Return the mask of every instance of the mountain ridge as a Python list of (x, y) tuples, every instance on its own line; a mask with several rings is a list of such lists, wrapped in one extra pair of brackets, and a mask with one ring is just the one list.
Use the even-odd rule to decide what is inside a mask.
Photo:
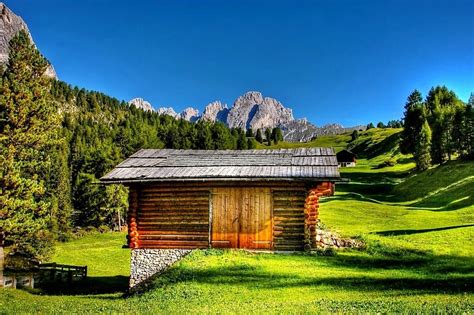
[(188, 107), (178, 114), (172, 107), (160, 107), (154, 110), (150, 103), (140, 98), (136, 98), (129, 101), (129, 104), (145, 110), (153, 110), (160, 114), (166, 114), (178, 119), (184, 119), (188, 121), (195, 122), (201, 120), (213, 122), (221, 122), (225, 124), (230, 128), (241, 128), (245, 130), (250, 129), (254, 130), (278, 127), (282, 129), (284, 140), (295, 142), (305, 142), (309, 141), (315, 137), (322, 135), (338, 134), (353, 130), (366, 129), (362, 125), (350, 127), (345, 127), (339, 124), (329, 124), (319, 127), (311, 123), (305, 118), (295, 119), (291, 108), (285, 107), (281, 102), (274, 98), (270, 97), (264, 97), (262, 93), (257, 91), (248, 91), (236, 99), (231, 107), (217, 100), (207, 104), (201, 115), (198, 109), (192, 107)]

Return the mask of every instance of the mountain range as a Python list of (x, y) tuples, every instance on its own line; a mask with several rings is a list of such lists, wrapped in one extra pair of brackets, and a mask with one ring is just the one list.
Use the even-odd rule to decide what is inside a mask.
[[(274, 98), (268, 97), (264, 97), (261, 92), (254, 91), (250, 91), (237, 98), (231, 107), (219, 101), (208, 103), (201, 115), (198, 109), (189, 107), (178, 113), (171, 107), (161, 107), (156, 110), (157, 113), (169, 115), (177, 119), (184, 119), (191, 122), (202, 120), (214, 122), (218, 121), (225, 124), (230, 128), (252, 129), (253, 130), (280, 127), (283, 133), (284, 140), (289, 141), (293, 141), (306, 142), (320, 135), (337, 134), (354, 130), (365, 129), (365, 126), (357, 126), (346, 128), (339, 124), (330, 124), (320, 127), (315, 126), (306, 119), (295, 119), (291, 108), (285, 107), (281, 102)], [(135, 106), (147, 111), (154, 111), (153, 106), (142, 98), (136, 98), (129, 101), (129, 105)]]
[[(231, 107), (219, 101), (210, 102), (201, 114), (198, 109), (188, 107), (179, 114), (171, 107), (162, 107), (155, 110), (151, 104), (142, 98), (135, 98), (129, 101), (129, 104), (147, 111), (155, 111), (159, 114), (165, 114), (176, 118), (194, 122), (201, 120), (224, 123), (230, 128), (254, 129), (252, 130), (280, 127), (285, 140), (306, 142), (317, 136), (325, 134), (336, 134), (357, 129), (365, 129), (365, 126), (357, 126), (346, 128), (338, 124), (331, 124), (320, 127), (316, 126), (305, 119), (295, 119), (291, 108), (286, 107), (275, 98), (265, 97), (260, 92), (250, 91), (237, 98)], [(8, 64), (9, 42), (20, 30), (26, 31), (33, 43), (32, 37), (27, 25), (22, 18), (11, 11), (5, 4), (0, 2), (0, 68)], [(57, 79), (54, 67), (50, 64), (45, 73), (46, 76)]]

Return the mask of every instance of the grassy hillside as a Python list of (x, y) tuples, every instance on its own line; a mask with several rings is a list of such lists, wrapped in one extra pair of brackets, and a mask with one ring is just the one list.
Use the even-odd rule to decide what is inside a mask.
[[(351, 144), (347, 135), (322, 137), (310, 143), (314, 146), (326, 145), (340, 148), (352, 145), (361, 157), (357, 167), (341, 169), (343, 175), (354, 180), (347, 184), (338, 184), (335, 196), (323, 199), (319, 217), (327, 227), (345, 236), (362, 238), (368, 246), (364, 250), (342, 250), (331, 256), (296, 254), (290, 255), (254, 253), (235, 250), (224, 251), (214, 250), (196, 251), (155, 280), (153, 287), (141, 294), (127, 297), (123, 294), (127, 286), (130, 258), (129, 250), (120, 248), (125, 241), (125, 234), (95, 234), (67, 243), (58, 244), (54, 261), (71, 264), (88, 265), (90, 278), (82, 285), (51, 291), (0, 290), (0, 309), (6, 313), (63, 313), (78, 312), (138, 313), (328, 313), (472, 313), (474, 302), (474, 162), (454, 161), (418, 174), (412, 172), (412, 164), (409, 157), (400, 155), (396, 143), (400, 131), (372, 129)], [(379, 167), (380, 161), (396, 158), (397, 162), (394, 166)]]
[(268, 146), (265, 144), (258, 144), (257, 148), (262, 149), (297, 148), (306, 147), (333, 147), (337, 153), (344, 149), (348, 149), (354, 152), (357, 156), (358, 168), (354, 169), (350, 168), (342, 169), (342, 173), (373, 172), (379, 173), (388, 172), (406, 172), (411, 170), (415, 165), (410, 155), (404, 155), (400, 153), (398, 145), (402, 129), (398, 128), (390, 128), (384, 129), (379, 128), (375, 128), (360, 132), (359, 138), (351, 142), (351, 133), (347, 133), (336, 135), (321, 136), (312, 141), (303, 143), (295, 142), (282, 142)]

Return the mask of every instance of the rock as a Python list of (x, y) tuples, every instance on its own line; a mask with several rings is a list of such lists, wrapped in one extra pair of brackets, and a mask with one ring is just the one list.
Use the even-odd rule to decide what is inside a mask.
[(179, 116), (174, 110), (172, 107), (161, 107), (156, 110), (156, 112), (160, 115), (168, 115), (173, 117), (177, 119)]
[(216, 101), (209, 103), (205, 108), (203, 113), (201, 117), (202, 120), (215, 122), (216, 121), (227, 123), (227, 119), (229, 111), (226, 104), (223, 105), (220, 101)]
[(132, 105), (138, 108), (142, 109), (146, 111), (153, 111), (153, 108), (150, 103), (142, 98), (134, 98), (127, 103), (130, 105)]
[[(3, 67), (7, 64), (8, 60), (9, 52), (9, 42), (18, 32), (22, 30), (26, 32), (34, 46), (34, 42), (27, 26), (23, 19), (12, 12), (4, 3), (0, 2), (0, 66)], [(50, 63), (44, 74), (46, 76), (57, 79), (56, 73), (52, 65)]]
[(246, 93), (238, 98), (229, 112), (227, 119), (227, 125), (231, 128), (253, 129), (270, 128), (276, 127), (284, 123), (294, 120), (292, 110), (284, 107), (280, 102), (275, 99), (269, 97), (265, 97), (259, 92), (252, 91)]
[(131, 253), (131, 272), (129, 282), (129, 288), (133, 289), (137, 289), (137, 286), (145, 286), (151, 278), (163, 272), (173, 264), (191, 252), (191, 250), (177, 249), (133, 249)]
[(200, 118), (198, 110), (191, 107), (188, 107), (179, 114), (180, 118), (191, 122), (195, 122), (196, 121)]

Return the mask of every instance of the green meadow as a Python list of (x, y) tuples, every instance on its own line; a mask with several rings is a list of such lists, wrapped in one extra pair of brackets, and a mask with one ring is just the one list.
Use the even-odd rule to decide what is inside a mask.
[[(360, 136), (355, 143), (349, 143), (350, 135), (322, 137), (306, 145), (317, 146), (349, 147), (360, 156), (358, 166), (341, 170), (343, 177), (349, 178), (352, 182), (337, 185), (335, 196), (324, 199), (320, 211), (320, 219), (326, 227), (346, 237), (360, 238), (367, 246), (359, 250), (322, 251), (314, 254), (297, 253), (293, 254), (254, 253), (237, 250), (200, 250), (194, 252), (155, 279), (152, 286), (139, 294), (126, 295), (129, 270), (130, 251), (122, 248), (126, 235), (119, 233), (93, 234), (65, 243), (57, 244), (54, 262), (89, 266), (89, 278), (77, 286), (44, 290), (0, 290), (0, 313), (94, 313), (99, 312), (122, 313), (333, 313), (474, 313), (474, 162), (452, 161), (419, 174), (414, 173), (411, 157), (401, 155), (397, 149), (398, 130), (381, 130), (373, 129)], [(293, 146), (282, 142), (278, 147)]]

